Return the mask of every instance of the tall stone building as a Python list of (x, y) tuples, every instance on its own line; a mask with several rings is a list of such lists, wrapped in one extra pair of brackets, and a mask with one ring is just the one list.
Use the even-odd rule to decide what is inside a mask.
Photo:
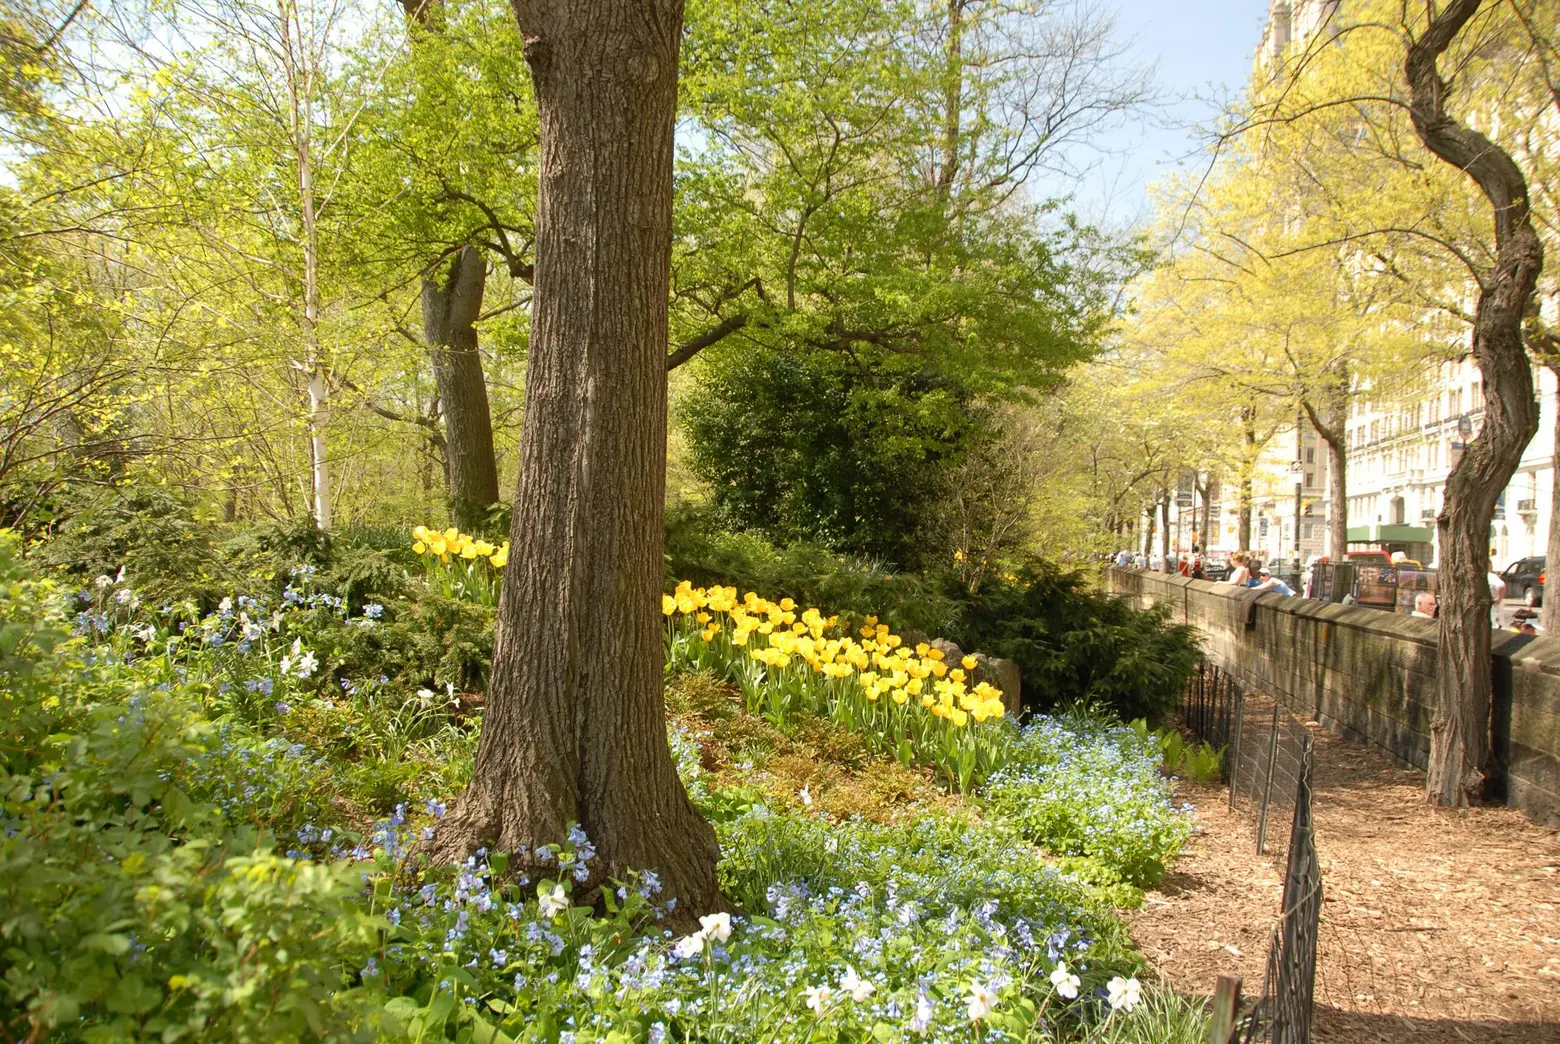
[[(1466, 444), (1482, 426), (1483, 402), (1479, 370), (1471, 358), (1443, 364), (1417, 400), (1391, 403), (1356, 402), (1347, 423), (1348, 458), (1347, 497), (1348, 540), (1351, 548), (1397, 547), (1432, 564), (1439, 561), (1435, 520), (1441, 508), (1446, 478)], [(1295, 548), (1295, 478), (1301, 479), (1300, 557), (1339, 553), (1329, 545), (1326, 522), (1334, 508), (1326, 498), (1326, 444), (1302, 427), (1298, 468), (1294, 430), (1277, 434), (1264, 453), (1254, 491), (1251, 548), (1272, 559), (1291, 559)], [(1534, 382), (1540, 406), (1540, 426), (1496, 509), (1489, 536), (1497, 568), (1523, 557), (1544, 555), (1552, 519), (1556, 412), (1560, 407), (1560, 388), (1553, 372), (1535, 365)], [(1348, 8), (1338, 0), (1270, 0), (1268, 22), (1254, 57), (1255, 75), (1277, 75), (1286, 54), (1336, 27)], [(1238, 512), (1232, 483), (1225, 484), (1212, 547), (1235, 550)], [(1560, 318), (1553, 275), (1542, 282), (1540, 306), (1551, 323)], [(1548, 236), (1549, 269), (1560, 270), (1560, 244)], [(1553, 110), (1539, 120), (1553, 126)], [(1560, 147), (1560, 127), (1553, 127), (1556, 147)]]

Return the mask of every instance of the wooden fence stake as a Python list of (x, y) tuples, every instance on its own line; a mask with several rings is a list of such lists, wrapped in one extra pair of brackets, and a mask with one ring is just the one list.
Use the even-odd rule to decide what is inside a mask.
[(1217, 979), (1212, 1012), (1212, 1028), (1210, 1040), (1211, 1044), (1228, 1044), (1236, 1028), (1236, 1022), (1240, 1001), (1241, 978), (1232, 976), (1220, 975)]

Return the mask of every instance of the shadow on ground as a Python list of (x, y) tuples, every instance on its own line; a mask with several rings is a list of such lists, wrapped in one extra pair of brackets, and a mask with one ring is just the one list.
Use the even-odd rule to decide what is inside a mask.
[(1330, 1044), (1553, 1044), (1560, 1039), (1560, 1023), (1549, 1022), (1539, 1023), (1491, 1021), (1464, 1021), (1340, 1010), (1318, 1005), (1313, 1012), (1313, 1040)]

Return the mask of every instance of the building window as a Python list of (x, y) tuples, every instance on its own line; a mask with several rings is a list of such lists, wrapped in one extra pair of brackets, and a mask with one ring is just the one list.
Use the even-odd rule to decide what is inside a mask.
[(1314, 486), (1314, 472), (1310, 471), (1305, 471), (1304, 483), (1305, 487), (1309, 488)]
[(1306, 523), (1303, 528), (1304, 539), (1309, 540), (1313, 538), (1314, 534), (1314, 523)]
[(1306, 447), (1306, 463), (1315, 463), (1315, 447)]

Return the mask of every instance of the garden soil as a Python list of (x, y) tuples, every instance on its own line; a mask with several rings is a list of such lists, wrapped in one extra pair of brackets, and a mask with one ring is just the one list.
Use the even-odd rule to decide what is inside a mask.
[[(1312, 725), (1316, 757), (1314, 810), (1323, 884), (1313, 1040), (1343, 1044), (1463, 1044), (1555, 1044), (1560, 1041), (1560, 839), (1509, 809), (1440, 810), (1424, 804), (1422, 775)], [(1163, 977), (1183, 993), (1211, 994), (1218, 974), (1240, 975), (1246, 996), (1259, 995), (1270, 936), (1277, 917), (1282, 889), (1287, 820), (1258, 857), (1254, 810), (1246, 804), (1229, 811), (1226, 789), (1180, 783), (1178, 797), (1194, 804), (1198, 828), (1172, 873), (1129, 918), (1139, 947)]]

